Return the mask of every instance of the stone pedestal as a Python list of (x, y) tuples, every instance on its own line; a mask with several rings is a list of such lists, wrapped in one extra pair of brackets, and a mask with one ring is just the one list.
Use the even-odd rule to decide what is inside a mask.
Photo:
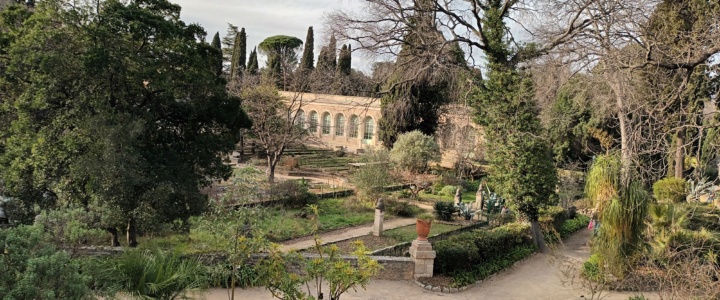
[(384, 217), (384, 211), (380, 210), (381, 209), (376, 209), (375, 211), (375, 215), (373, 227), (373, 235), (376, 236), (382, 236)]
[(414, 278), (425, 277), (433, 277), (434, 260), (436, 256), (436, 252), (432, 248), (432, 244), (428, 241), (423, 241), (415, 239), (412, 243), (409, 252), (415, 263)]

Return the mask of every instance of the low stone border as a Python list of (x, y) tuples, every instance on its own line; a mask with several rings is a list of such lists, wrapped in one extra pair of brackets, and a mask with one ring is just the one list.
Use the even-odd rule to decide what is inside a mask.
[(464, 291), (481, 283), (486, 280), (488, 280), (499, 274), (506, 272), (514, 268), (518, 264), (527, 260), (533, 257), (540, 252), (535, 252), (527, 257), (516, 262), (511, 266), (505, 269), (491, 275), (484, 279), (476, 281), (477, 282), (462, 287), (456, 288), (438, 286), (434, 286), (420, 282), (416, 279), (414, 279), (415, 283), (425, 289), (430, 291), (450, 294), (454, 293), (458, 293)]

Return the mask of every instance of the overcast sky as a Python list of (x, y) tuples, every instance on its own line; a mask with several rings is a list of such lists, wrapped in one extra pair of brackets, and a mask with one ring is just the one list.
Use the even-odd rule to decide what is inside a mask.
[[(244, 27), (248, 36), (248, 52), (267, 37), (282, 34), (296, 37), (304, 41), (309, 26), (313, 26), (315, 37), (315, 57), (319, 54), (320, 47), (327, 43), (327, 38), (324, 34), (323, 21), (324, 13), (337, 9), (353, 9), (357, 7), (352, 0), (169, 0), (182, 6), (181, 17), (186, 23), (198, 23), (204, 27), (208, 34), (208, 40), (217, 32), (223, 37), (227, 30), (227, 24), (230, 23), (240, 28)], [(369, 69), (357, 55), (353, 55), (353, 68), (365, 70)]]

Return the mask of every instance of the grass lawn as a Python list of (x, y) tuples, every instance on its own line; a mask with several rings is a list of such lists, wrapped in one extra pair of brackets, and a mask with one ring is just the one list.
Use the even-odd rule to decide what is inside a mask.
[[(303, 218), (298, 215), (305, 209), (288, 209), (275, 206), (267, 207), (267, 217), (253, 224), (271, 240), (277, 242), (312, 234), (314, 229), (315, 221), (307, 218)], [(326, 199), (318, 201), (320, 227), (318, 232), (323, 232), (341, 228), (373, 223), (375, 211), (370, 208), (365, 208), (346, 205), (347, 198), (339, 198), (337, 199)], [(150, 249), (157, 248), (175, 250), (182, 253), (203, 252), (211, 252), (219, 250), (213, 247), (216, 243), (209, 237), (192, 227), (189, 234), (174, 234), (157, 237), (141, 237), (139, 241), (140, 247)], [(228, 225), (222, 224), (215, 224), (218, 229)]]
[[(466, 203), (470, 203), (475, 201), (476, 193), (480, 182), (481, 181), (477, 180), (473, 182), (469, 182), (469, 188), (462, 193), (461, 196), (462, 201)], [(436, 195), (428, 193), (423, 191), (419, 193), (420, 199), (426, 201), (430, 201), (434, 202), (438, 200), (445, 201), (450, 201), (450, 202), (454, 201), (454, 195), (450, 196), (440, 194)]]
[[(415, 225), (411, 225), (393, 229), (383, 232), (384, 235), (395, 240), (398, 243), (409, 242), (417, 238), (417, 234), (416, 230)], [(459, 229), (462, 226), (454, 225), (442, 224), (433, 222), (429, 236), (434, 236), (443, 233)]]
[[(337, 199), (330, 199), (320, 200), (318, 203), (319, 210), (320, 232), (359, 225), (373, 222), (374, 218), (374, 211), (369, 208), (350, 208), (345, 204), (346, 198), (341, 198)], [(270, 208), (269, 217), (258, 224), (257, 225), (274, 241), (281, 241), (304, 236), (311, 234), (314, 227), (314, 221), (296, 216), (304, 210), (300, 209), (276, 209)]]

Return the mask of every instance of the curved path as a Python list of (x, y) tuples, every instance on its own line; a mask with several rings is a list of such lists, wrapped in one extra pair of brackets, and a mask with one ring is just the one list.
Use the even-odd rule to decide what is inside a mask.
[[(358, 291), (351, 291), (342, 295), (341, 299), (375, 299), (379, 300), (390, 299), (503, 299), (541, 299), (553, 300), (560, 299), (580, 299), (581, 295), (587, 299), (591, 299), (590, 293), (577, 284), (571, 284), (559, 265), (562, 261), (569, 262), (574, 259), (574, 266), (589, 256), (589, 249), (586, 244), (589, 239), (589, 230), (582, 230), (565, 241), (564, 245), (554, 252), (559, 255), (537, 254), (517, 264), (513, 267), (490, 278), (462, 292), (454, 294), (446, 294), (428, 291), (422, 288), (412, 281), (372, 280), (365, 290), (359, 287)], [(235, 299), (274, 299), (268, 291), (263, 288), (253, 288), (245, 290), (237, 290)], [(228, 299), (227, 291), (220, 289), (214, 289), (205, 294), (205, 299), (215, 300)], [(602, 299), (625, 300), (635, 294), (629, 293), (614, 293), (602, 292)], [(650, 295), (645, 295), (646, 299), (655, 299)]]

